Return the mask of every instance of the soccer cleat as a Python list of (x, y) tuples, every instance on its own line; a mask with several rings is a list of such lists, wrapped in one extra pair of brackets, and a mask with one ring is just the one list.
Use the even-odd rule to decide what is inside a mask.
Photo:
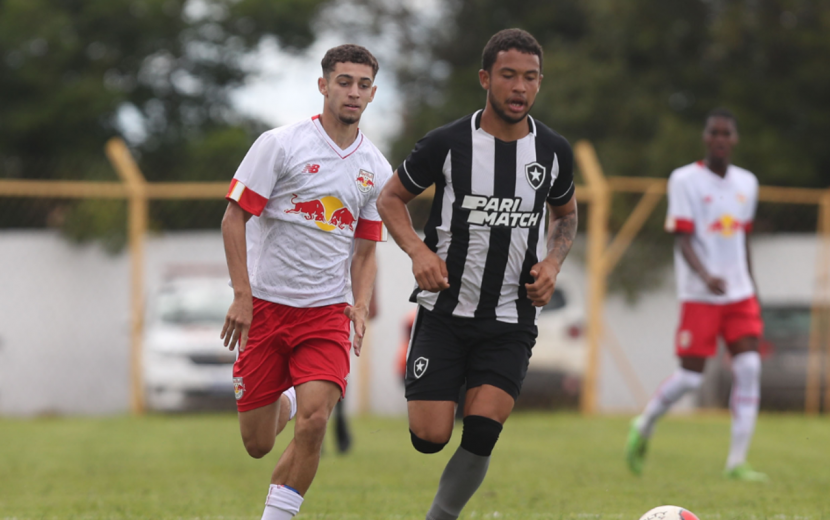
[(769, 479), (766, 474), (753, 470), (751, 466), (747, 462), (730, 469), (725, 470), (724, 475), (728, 479), (747, 482), (767, 482)]
[(626, 459), (629, 470), (636, 475), (640, 475), (642, 471), (648, 444), (648, 439), (642, 435), (636, 425), (636, 419), (631, 422), (626, 445)]

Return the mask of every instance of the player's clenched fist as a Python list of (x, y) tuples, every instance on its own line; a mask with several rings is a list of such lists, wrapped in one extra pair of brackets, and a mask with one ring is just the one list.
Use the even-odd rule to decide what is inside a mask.
[(413, 273), (420, 289), (430, 292), (438, 292), (443, 290), (449, 288), (448, 277), (448, 273), (445, 261), (436, 254), (427, 248), (425, 246), (412, 256), (413, 266)]
[(247, 342), (249, 329), (251, 325), (253, 312), (253, 303), (251, 297), (235, 297), (228, 311), (220, 337), (224, 342), (224, 346), (228, 347), (232, 351), (238, 343), (240, 352), (244, 351)]
[(534, 277), (535, 281), (531, 284), (524, 284), (527, 291), (527, 297), (531, 300), (533, 305), (537, 307), (543, 307), (549, 302), (555, 288), (556, 278), (558, 275), (558, 269), (549, 263), (543, 261), (534, 265), (531, 269), (530, 274)]

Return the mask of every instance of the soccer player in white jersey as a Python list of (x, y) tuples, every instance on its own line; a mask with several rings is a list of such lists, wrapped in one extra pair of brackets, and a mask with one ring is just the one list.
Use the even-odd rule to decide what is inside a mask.
[(732, 149), (738, 142), (737, 120), (732, 113), (724, 109), (716, 109), (707, 116), (703, 137), (707, 152), (705, 159), (677, 169), (671, 174), (668, 184), (668, 212), (665, 229), (675, 235), (675, 267), (679, 297), (682, 304), (680, 323), (675, 337), (675, 349), (681, 365), (660, 387), (641, 415), (632, 422), (626, 447), (627, 463), (632, 473), (641, 474), (648, 443), (657, 420), (685, 394), (701, 386), (706, 359), (716, 354), (718, 336), (722, 337), (732, 358), (733, 384), (730, 402), (732, 415), (731, 444), (726, 464), (725, 477), (748, 481), (765, 481), (767, 476), (754, 470), (745, 461), (755, 426), (759, 406), (761, 363), (758, 347), (763, 328), (751, 267), (747, 235), (751, 231), (757, 203), (758, 181), (752, 173), (731, 164)]
[[(345, 45), (330, 49), (322, 60), (323, 76), (317, 83), (324, 102), (321, 115), (265, 132), (256, 140), (237, 170), (228, 193), (229, 203), (221, 226), (234, 295), (222, 332), (226, 346), (239, 351), (233, 374), (242, 440), (249, 455), (258, 459), (270, 452), (287, 421), (296, 413), (294, 436), (274, 468), (262, 520), (287, 520), (296, 515), (316, 473), (327, 422), (336, 403), (345, 395), (351, 347), (359, 356), (376, 271), (375, 244), (382, 239), (383, 227), (375, 205), (378, 193), (392, 172), (389, 163), (357, 127), (362, 113), (374, 97), (378, 63), (369, 51), (357, 45)], [(354, 342), (349, 342), (351, 323), (354, 327)]]
[[(446, 466), (426, 518), (430, 520), (455, 520), (485, 477), (494, 446), (520, 392), (537, 333), (536, 320), (541, 308), (550, 301), (562, 263), (572, 244), (576, 230), (577, 210), (574, 196), (572, 151), (566, 139), (529, 115), (542, 81), (542, 48), (531, 34), (519, 29), (508, 29), (495, 34), (484, 47), (479, 82), (487, 92), (485, 108), (431, 132), (420, 140), (381, 194), (377, 207), (399, 246), (410, 256), (418, 287), (414, 296), (419, 304), (406, 363), (406, 387), (411, 443), (421, 453), (440, 452), (450, 439), (460, 387), (467, 384), (461, 444)], [(413, 229), (405, 204), (432, 184), (436, 191), (423, 242)], [(545, 222), (549, 211), (548, 235), (545, 241)]]

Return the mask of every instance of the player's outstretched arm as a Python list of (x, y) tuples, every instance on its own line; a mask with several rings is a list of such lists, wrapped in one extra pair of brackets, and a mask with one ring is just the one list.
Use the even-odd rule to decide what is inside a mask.
[(566, 204), (559, 206), (549, 206), (550, 213), (547, 240), (547, 255), (543, 260), (532, 267), (530, 272), (535, 280), (533, 284), (525, 284), (528, 297), (532, 302), (534, 306), (541, 307), (548, 303), (554, 291), (557, 277), (562, 265), (572, 246), (576, 233), (578, 220), (576, 199), (573, 195)]
[(675, 232), (675, 239), (680, 249), (684, 259), (694, 272), (697, 273), (706, 284), (710, 292), (717, 295), (723, 295), (726, 291), (726, 284), (725, 280), (710, 275), (695, 251), (692, 245), (692, 235), (688, 233)]
[(402, 183), (396, 171), (392, 177), (385, 185), (377, 201), (378, 210), (384, 223), (396, 242), (410, 257), (413, 263), (413, 273), (420, 288), (425, 291), (436, 292), (449, 288), (448, 274), (445, 262), (425, 245), (415, 231), (406, 204), (415, 197)]
[(376, 255), (376, 241), (357, 238), (355, 242), (355, 248), (351, 264), (351, 274), (352, 288), (355, 304), (346, 308), (344, 312), (354, 324), (354, 330), (353, 347), (355, 355), (359, 356), (366, 327), (366, 322), (368, 318), (372, 292), (377, 270)]
[(240, 352), (244, 350), (252, 320), (253, 308), (252, 296), (247, 267), (247, 256), (245, 226), (252, 215), (241, 208), (237, 202), (232, 200), (229, 203), (222, 221), (222, 232), (227, 264), (234, 292), (234, 299), (228, 311), (220, 337), (224, 340), (224, 345), (233, 350), (238, 343)]

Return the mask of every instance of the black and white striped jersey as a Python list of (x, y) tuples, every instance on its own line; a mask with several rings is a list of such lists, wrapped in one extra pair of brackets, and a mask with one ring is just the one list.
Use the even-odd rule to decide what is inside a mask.
[(545, 237), (546, 201), (555, 207), (567, 203), (573, 194), (573, 153), (567, 140), (529, 116), (530, 133), (519, 141), (503, 142), (480, 129), (481, 111), (434, 130), (421, 139), (397, 171), (402, 184), (412, 193), (418, 194), (434, 183), (436, 191), (430, 215), (425, 228), (425, 244), (446, 261), (450, 288), (438, 293), (416, 290), (412, 299), (427, 309), (462, 317), (489, 318), (504, 322), (534, 324), (539, 311), (527, 297), (524, 284), (534, 282), (529, 270), (546, 254)]

